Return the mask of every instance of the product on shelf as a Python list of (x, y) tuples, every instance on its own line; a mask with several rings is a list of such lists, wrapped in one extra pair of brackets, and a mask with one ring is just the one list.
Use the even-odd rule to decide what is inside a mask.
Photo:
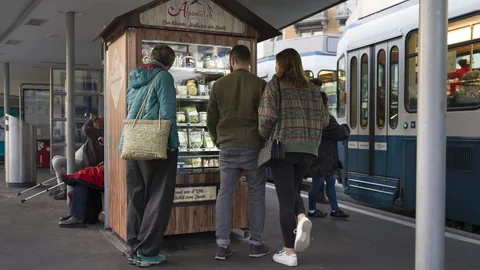
[(175, 61), (173, 65), (174, 66), (178, 67), (182, 67), (183, 65), (183, 54), (181, 53), (176, 53), (176, 56)]
[(204, 136), (204, 132), (203, 129), (190, 129), (189, 132), (189, 148), (193, 149), (197, 149), (202, 148), (204, 139), (203, 136)]
[(188, 94), (191, 96), (197, 96), (198, 94), (198, 90), (196, 85), (196, 81), (193, 79), (191, 79), (187, 81), (187, 86)]
[(145, 64), (149, 64), (151, 62), (151, 58), (148, 56), (144, 56), (142, 59), (142, 63)]
[(208, 85), (202, 84), (200, 84), (199, 87), (199, 94), (202, 96), (206, 96), (208, 92)]
[(193, 169), (194, 168), (201, 168), (202, 166), (202, 159), (198, 157), (199, 158), (192, 158), (191, 160)]
[(189, 68), (195, 67), (195, 62), (194, 57), (190, 56), (185, 56), (185, 66), (187, 67), (191, 67)]
[(217, 69), (224, 69), (225, 66), (224, 65), (223, 59), (221, 57), (217, 56), (215, 58), (215, 64)]
[(200, 123), (204, 125), (206, 125), (207, 121), (207, 113), (205, 112), (200, 112), (199, 115), (200, 119)]
[(187, 117), (189, 123), (199, 123), (199, 115), (197, 110), (196, 107), (190, 106), (192, 107), (186, 107), (182, 110), (186, 111)]
[(214, 158), (206, 158), (204, 159), (203, 160), (203, 167), (206, 168), (211, 168), (215, 167)]
[(180, 123), (185, 123), (187, 122), (186, 113), (184, 111), (181, 111), (177, 112), (177, 122)]
[(219, 159), (214, 159), (214, 167), (219, 167)]
[(215, 146), (213, 142), (209, 133), (207, 132), (205, 132), (204, 137), (204, 147), (207, 149), (213, 149)]
[(178, 85), (177, 88), (177, 95), (182, 96), (186, 96), (188, 95), (188, 91), (187, 86), (183, 85)]
[(179, 145), (180, 149), (187, 149), (189, 145), (188, 140), (188, 135), (187, 130), (183, 129), (178, 129), (178, 133), (180, 146)]
[(213, 59), (212, 55), (208, 55), (203, 59), (204, 63), (204, 68), (211, 69), (215, 69), (216, 65), (215, 67), (215, 61)]

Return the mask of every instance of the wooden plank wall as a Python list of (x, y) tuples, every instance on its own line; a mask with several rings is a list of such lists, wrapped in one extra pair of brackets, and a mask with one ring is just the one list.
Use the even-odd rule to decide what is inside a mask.
[[(175, 206), (172, 210), (169, 223), (166, 231), (166, 235), (182, 234), (189, 233), (210, 232), (216, 230), (216, 204), (199, 204), (199, 205)], [(249, 200), (248, 185), (239, 182), (233, 202), (232, 221), (232, 228), (248, 228), (249, 224)], [(220, 183), (220, 173), (212, 173), (210, 174), (177, 175), (177, 185), (188, 186), (197, 184), (212, 184), (212, 185)]]
[[(126, 177), (126, 162), (120, 156), (118, 149), (120, 139), (123, 127), (123, 121), (126, 117), (126, 89), (128, 77), (128, 72), (126, 67), (127, 59), (127, 39), (125, 34), (108, 47), (108, 73), (109, 78), (108, 82), (109, 86), (105, 93), (106, 98), (109, 99), (108, 117), (109, 129), (109, 150), (108, 154), (109, 170), (110, 213), (109, 215), (111, 228), (122, 238), (126, 240), (126, 220), (127, 206), (126, 185), (125, 181)], [(114, 95), (116, 95), (112, 90), (111, 82), (112, 70), (113, 68), (121, 69), (118, 64), (121, 64), (124, 70), (123, 74), (124, 76), (123, 83), (120, 88), (117, 107), (114, 103)], [(118, 51), (120, 61), (114, 64), (115, 56)]]

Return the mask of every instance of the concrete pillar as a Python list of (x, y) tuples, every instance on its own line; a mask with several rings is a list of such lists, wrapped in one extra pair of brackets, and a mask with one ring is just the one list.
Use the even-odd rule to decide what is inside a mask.
[(76, 138), (75, 111), (75, 12), (70, 11), (66, 13), (66, 102), (66, 143), (67, 172), (67, 173), (71, 174), (76, 172), (75, 157), (76, 148), (75, 144)]
[(420, 0), (419, 27), (419, 68), (417, 143), (417, 178), (416, 201), (416, 270), (443, 270), (445, 261), (444, 255), (445, 249), (445, 215), (446, 149), (446, 93), (445, 89), (447, 73), (447, 50), (448, 0)]

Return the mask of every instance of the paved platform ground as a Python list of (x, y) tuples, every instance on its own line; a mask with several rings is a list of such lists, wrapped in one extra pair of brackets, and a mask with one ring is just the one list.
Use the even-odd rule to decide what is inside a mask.
[[(46, 270), (67, 269), (72, 270), (99, 269), (137, 269), (127, 265), (124, 256), (100, 233), (103, 225), (93, 226), (84, 229), (62, 229), (57, 227), (58, 218), (68, 212), (64, 203), (51, 200), (46, 194), (22, 204), (16, 194), (18, 190), (6, 189), (4, 182), (3, 172), (0, 181), (0, 270)], [(350, 212), (353, 216), (348, 222), (326, 218), (313, 221), (312, 245), (307, 251), (299, 255), (299, 269), (346, 270), (409, 270), (414, 269), (415, 230), (410, 227), (356, 212)], [(248, 259), (248, 244), (237, 238), (232, 245), (234, 255), (224, 262), (215, 261), (212, 256), (215, 251), (215, 238), (213, 233), (171, 237), (166, 238), (165, 252), (169, 257), (169, 263), (152, 268), (155, 269), (288, 269), (272, 262), (271, 256), (258, 259)], [(480, 269), (480, 245), (446, 238), (446, 269), (457, 270), (467, 270)], [(267, 213), (265, 235), (266, 242), (276, 251), (282, 247), (282, 243), (278, 218), (278, 206), (275, 191), (269, 188), (267, 192)], [(47, 179), (51, 175), (41, 170), (39, 180)]]

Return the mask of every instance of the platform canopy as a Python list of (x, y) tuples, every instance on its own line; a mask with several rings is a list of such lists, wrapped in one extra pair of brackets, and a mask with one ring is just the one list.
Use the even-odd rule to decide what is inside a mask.
[[(103, 28), (112, 22), (116, 17), (153, 1), (149, 0), (17, 0), (0, 0), (0, 62), (7, 62), (29, 64), (35, 67), (45, 67), (61, 65), (65, 62), (65, 11), (75, 11), (80, 13), (76, 16), (76, 60), (78, 68), (100, 67), (101, 46), (99, 40), (94, 41)], [(252, 12), (250, 19), (263, 20), (275, 29), (281, 29), (303, 19), (346, 0), (212, 0), (218, 4), (239, 5)], [(262, 38), (268, 38), (268, 34)]]

